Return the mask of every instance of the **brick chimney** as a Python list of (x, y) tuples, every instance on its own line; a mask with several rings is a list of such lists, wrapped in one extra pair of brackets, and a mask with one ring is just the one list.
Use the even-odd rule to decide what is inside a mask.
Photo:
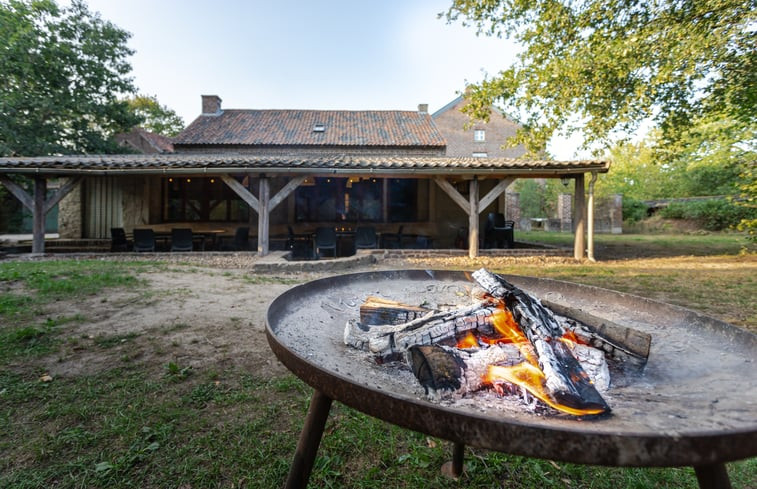
[(221, 104), (222, 100), (216, 95), (202, 95), (202, 115), (219, 115), (222, 113)]
[(422, 114), (427, 114), (428, 112), (428, 104), (419, 104), (418, 107), (418, 112)]

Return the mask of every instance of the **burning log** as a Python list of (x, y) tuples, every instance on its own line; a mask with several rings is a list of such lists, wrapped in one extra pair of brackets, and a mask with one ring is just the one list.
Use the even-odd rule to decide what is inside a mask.
[(651, 346), (651, 335), (595, 316), (582, 310), (561, 305), (542, 299), (543, 304), (554, 312), (566, 318), (566, 320), (560, 322), (563, 327), (573, 332), (579, 340), (605, 352), (615, 360), (638, 370), (642, 370), (646, 364)]
[(473, 273), (473, 277), (479, 285), (493, 297), (503, 301), (536, 351), (539, 365), (544, 376), (544, 386), (548, 395), (554, 403), (593, 414), (608, 413), (610, 408), (594, 386), (587, 374), (565, 344), (559, 340), (565, 332), (550, 310), (544, 307), (538, 299), (529, 295), (497, 275), (493, 274), (483, 268)]
[[(468, 393), (480, 390), (490, 383), (489, 376), (489, 367), (493, 365), (500, 367), (511, 367), (524, 363), (533, 352), (531, 345), (495, 344), (484, 348), (464, 349), (436, 345), (424, 346), (414, 346), (409, 349), (407, 360), (415, 376), (430, 397), (437, 398), (459, 398)], [(589, 376), (597, 390), (605, 391), (609, 388), (610, 373), (602, 351), (585, 345), (573, 344), (571, 350)]]
[(484, 348), (469, 350), (464, 350), (436, 345), (413, 346), (409, 348), (407, 360), (415, 376), (423, 387), (428, 395), (439, 398), (454, 396), (460, 397), (467, 393), (476, 391), (481, 389), (485, 383), (484, 378), (490, 365), (515, 365), (525, 360), (517, 346), (512, 344), (500, 344)]
[(490, 335), (494, 333), (491, 324), (491, 316), (497, 308), (485, 302), (450, 311), (429, 311), (423, 316), (403, 324), (370, 326), (356, 320), (349, 320), (345, 328), (344, 337), (345, 344), (360, 349), (369, 351), (383, 361), (403, 355), (411, 346), (436, 344), (446, 341), (454, 342), (455, 338), (473, 330)]

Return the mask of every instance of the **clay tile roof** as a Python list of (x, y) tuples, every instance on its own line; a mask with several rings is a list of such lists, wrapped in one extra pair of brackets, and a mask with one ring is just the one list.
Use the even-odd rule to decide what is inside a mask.
[(171, 138), (139, 128), (136, 128), (141, 135), (143, 137), (159, 152), (164, 153), (168, 153), (173, 152), (173, 144)]
[[(445, 146), (445, 141), (428, 114), (411, 111), (354, 111), (332, 110), (225, 110), (219, 115), (201, 115), (173, 140), (175, 145), (260, 145), (267, 146), (292, 145), (315, 146), (381, 146), (396, 147), (419, 146), (424, 147)], [(323, 125), (323, 131), (314, 131), (315, 125)]]
[(403, 156), (386, 157), (343, 155), (302, 156), (214, 154), (175, 154), (154, 154), (21, 157), (0, 158), (0, 173), (53, 174), (88, 174), (127, 173), (142, 174), (194, 172), (210, 173), (232, 173), (236, 170), (254, 170), (269, 173), (291, 174), (324, 172), (385, 174), (431, 175), (476, 174), (496, 176), (513, 175), (551, 175), (556, 176), (589, 172), (608, 172), (609, 162), (596, 160), (573, 161), (533, 160), (506, 158), (475, 158)]

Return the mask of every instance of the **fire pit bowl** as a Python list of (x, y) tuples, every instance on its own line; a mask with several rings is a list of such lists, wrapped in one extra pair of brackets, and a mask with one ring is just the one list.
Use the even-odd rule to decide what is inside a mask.
[(523, 410), (504, 411), (484, 405), (472, 407), (439, 404), (426, 399), (418, 383), (393, 374), (342, 342), (346, 320), (357, 318), (359, 305), (369, 296), (378, 296), (410, 304), (433, 303), (464, 303), (472, 284), (465, 272), (406, 270), (348, 274), (314, 281), (290, 289), (272, 302), (267, 315), (267, 339), (276, 356), (292, 372), (315, 389), (286, 487), (305, 487), (333, 399), (382, 420), (454, 442), (453, 471), (461, 470), (464, 444), (513, 454), (582, 464), (649, 467), (694, 466), (701, 487), (730, 487), (724, 463), (757, 455), (757, 336), (690, 310), (623, 293), (566, 282), (522, 276), (504, 276), (507, 280), (539, 298), (588, 312), (596, 316), (652, 335), (652, 343), (647, 366), (640, 375), (619, 380), (605, 396), (613, 411), (609, 417), (591, 420), (541, 415)]

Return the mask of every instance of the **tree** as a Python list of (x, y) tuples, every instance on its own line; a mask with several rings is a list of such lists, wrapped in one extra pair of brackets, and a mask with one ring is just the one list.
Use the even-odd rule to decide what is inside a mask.
[(752, 128), (757, 124), (757, 32), (757, 0), (454, 0), (446, 14), (447, 20), (475, 25), (479, 33), (515, 38), (523, 47), (516, 63), (493, 77), (468, 87), (469, 105), (464, 109), (475, 118), (488, 119), (492, 103), (501, 102), (510, 114), (520, 114), (523, 127), (510, 143), (523, 143), (533, 155), (544, 149), (548, 140), (556, 133), (568, 134), (581, 127), (587, 142), (607, 144), (617, 137), (633, 133), (643, 121), (650, 121), (662, 131), (660, 141), (666, 144), (676, 141), (696, 121), (718, 114)]
[(144, 121), (140, 123), (141, 127), (155, 133), (170, 137), (174, 136), (183, 130), (184, 126), (184, 122), (180, 116), (173, 110), (159, 103), (156, 96), (142, 95), (138, 95), (126, 100), (130, 110)]
[(81, 0), (74, 0), (69, 8), (62, 9), (52, 0), (0, 0), (0, 120), (0, 154), (13, 156), (117, 152), (119, 147), (110, 141), (111, 135), (132, 128), (138, 121), (121, 97), (135, 91), (129, 74), (132, 68), (126, 58), (133, 53), (126, 44), (130, 34), (90, 12)]

